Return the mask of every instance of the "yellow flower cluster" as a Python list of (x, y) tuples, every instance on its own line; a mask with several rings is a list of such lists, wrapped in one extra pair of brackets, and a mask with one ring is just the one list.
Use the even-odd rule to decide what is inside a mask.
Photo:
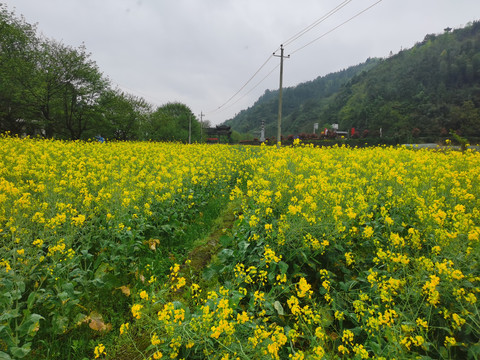
[(277, 263), (280, 261), (281, 261), (282, 256), (277, 256), (274, 250), (268, 245), (266, 245), (264, 249), (264, 259), (268, 268), (268, 265), (272, 262)]
[(181, 288), (185, 286), (186, 282), (186, 281), (185, 277), (181, 276), (179, 276), (180, 266), (179, 264), (176, 264), (170, 268), (170, 275), (171, 289), (173, 289), (176, 291), (180, 290)]
[(438, 304), (440, 296), (439, 292), (437, 288), (440, 282), (440, 278), (438, 276), (434, 275), (430, 275), (430, 281), (427, 281), (423, 287), (423, 291), (428, 296), (427, 300), (431, 305), (436, 306)]
[(106, 349), (104, 345), (103, 344), (99, 344), (95, 347), (94, 351), (95, 359), (96, 359), (102, 356), (106, 356)]
[(141, 315), (141, 311), (143, 307), (143, 305), (139, 304), (134, 304), (133, 306), (132, 304), (131, 310), (133, 317), (137, 319), (140, 319), (142, 314)]
[[(7, 276), (21, 271), (26, 275), (34, 257), (47, 276), (62, 277), (61, 266), (80, 257), (82, 235), (98, 222), (99, 228), (122, 238), (134, 238), (137, 224), (156, 221), (160, 209), (178, 208), (179, 213), (195, 212), (198, 189), (209, 189), (226, 201), (232, 201), (238, 214), (232, 234), (231, 264), (222, 264), (218, 286), (203, 289), (176, 264), (171, 269), (164, 285), (155, 280), (158, 273), (138, 274), (140, 289), (129, 310), (136, 320), (151, 322), (149, 336), (153, 348), (145, 357), (250, 358), (388, 358), (440, 357), (454, 345), (463, 356), (478, 336), (480, 280), (477, 265), (480, 261), (480, 154), (469, 150), (464, 153), (406, 149), (401, 147), (352, 149), (344, 147), (316, 148), (300, 145), (281, 148), (138, 143), (117, 143), (105, 144), (0, 138), (0, 238), (5, 245), (0, 252), (0, 272)], [(150, 254), (159, 254), (164, 242), (154, 238), (137, 242)], [(94, 257), (108, 251), (107, 247), (97, 247)], [(123, 323), (119, 332), (128, 336), (128, 323)], [(106, 350), (99, 345), (93, 353), (103, 356)], [(201, 221), (201, 215), (194, 213), (195, 221)]]
[(11, 269), (10, 263), (6, 260), (2, 258), (0, 262), (0, 266), (5, 268), (5, 271), (8, 273)]
[[(465, 326), (474, 327), (466, 318), (479, 318), (474, 306), (480, 291), (480, 283), (468, 263), (478, 261), (480, 208), (477, 200), (480, 196), (480, 157), (478, 153), (415, 151), (392, 147), (357, 149), (338, 148), (320, 149), (304, 146), (278, 149), (260, 148), (262, 162), (257, 157), (248, 161), (249, 177), (245, 180), (239, 179), (230, 198), (242, 201), (240, 222), (251, 239), (266, 239), (269, 246), (275, 246), (275, 254), (282, 256), (282, 261), (303, 269), (299, 274), (274, 274), (279, 292), (289, 289), (285, 295), (286, 303), (298, 329), (302, 329), (306, 317), (324, 316), (324, 306), (332, 312), (339, 327), (345, 324), (345, 313), (357, 321), (368, 341), (376, 341), (375, 336), (394, 338), (409, 351), (433, 349), (427, 345), (437, 335), (425, 318), (431, 314), (430, 305), (445, 310), (456, 307), (456, 312), (451, 311), (445, 325), (453, 333), (460, 333)], [(354, 353), (359, 359), (372, 356), (364, 345), (347, 342), (336, 346), (340, 354)], [(247, 274), (252, 265), (243, 262), (234, 267), (238, 284), (263, 284)], [(409, 318), (402, 305), (411, 301), (421, 304), (422, 311), (412, 310), (418, 317)], [(400, 336), (401, 331), (390, 333), (391, 329), (398, 329), (409, 321), (418, 327)], [(311, 306), (301, 303), (312, 290)], [(290, 358), (302, 358), (306, 354), (296, 350)], [(390, 356), (403, 358), (401, 350), (396, 349)], [(351, 308), (339, 307), (346, 299), (350, 300)], [(270, 226), (273, 222), (276, 233), (272, 239)], [(389, 346), (381, 341), (374, 346)], [(266, 227), (263, 232), (258, 225)], [(305, 329), (302, 338), (309, 332)]]
[[(217, 184), (225, 184), (234, 180), (238, 171), (237, 165), (247, 154), (232, 149), (226, 152), (223, 146), (197, 145), (189, 148), (179, 144), (139, 143), (114, 143), (104, 144), (83, 142), (43, 141), (5, 137), (1, 136), (0, 141), (0, 219), (0, 237), (2, 241), (16, 237), (28, 253), (27, 244), (22, 243), (41, 236), (42, 243), (34, 243), (40, 249), (44, 245), (50, 256), (70, 251), (72, 257), (78, 249), (72, 246), (83, 230), (95, 224), (100, 217), (108, 220), (108, 226), (121, 232), (131, 231), (134, 220), (142, 218), (148, 219), (154, 217), (153, 204), (172, 205), (176, 198), (194, 203), (195, 187), (206, 187), (217, 188)], [(1, 253), (2, 258), (12, 264), (8, 257)], [(48, 263), (53, 263), (59, 259), (49, 259)]]

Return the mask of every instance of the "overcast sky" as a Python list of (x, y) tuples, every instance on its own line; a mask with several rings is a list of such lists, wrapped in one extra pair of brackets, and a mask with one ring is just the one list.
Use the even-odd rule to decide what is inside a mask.
[[(127, 92), (141, 97), (157, 106), (170, 102), (183, 102), (198, 116), (202, 111), (213, 124), (218, 124), (251, 106), (266, 89), (277, 89), (279, 85), (279, 58), (270, 55), (286, 42), (285, 55), (292, 54), (284, 63), (284, 86), (293, 86), (365, 61), (369, 57), (384, 57), (422, 41), (426, 34), (441, 33), (445, 27), (457, 28), (480, 18), (480, 0), (384, 0), (375, 5), (379, 0), (142, 0), (10, 0), (3, 2), (18, 15), (24, 15), (28, 23), (37, 23), (37, 29), (45, 36), (75, 47), (84, 44), (103, 73), (116, 86)], [(287, 43), (290, 38), (314, 23), (340, 5), (344, 5), (341, 9), (294, 41)], [(237, 96), (230, 100), (266, 61), (265, 65)], [(373, 5), (370, 9), (347, 22), (351, 18)]]

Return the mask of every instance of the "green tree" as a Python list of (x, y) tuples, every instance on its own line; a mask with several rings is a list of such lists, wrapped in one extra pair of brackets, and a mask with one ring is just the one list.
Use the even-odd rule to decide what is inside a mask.
[(123, 140), (136, 140), (139, 136), (140, 129), (147, 120), (152, 108), (144, 99), (116, 90), (109, 90), (102, 93), (99, 103), (101, 110), (101, 120), (98, 121), (97, 134), (110, 139)]
[[(9, 12), (5, 5), (0, 4), (0, 132), (8, 131), (13, 134), (42, 135), (48, 138), (55, 137), (69, 139), (86, 139), (101, 134), (109, 138), (127, 140), (138, 138), (139, 130), (147, 121), (152, 109), (143, 99), (111, 89), (109, 82), (102, 74), (84, 46), (72, 47), (51, 39), (36, 36), (36, 27), (25, 22), (24, 18), (17, 18), (13, 12)], [(195, 134), (196, 124), (192, 126)]]
[(32, 101), (39, 113), (41, 122), (47, 138), (56, 135), (64, 138), (79, 139), (90, 136), (95, 132), (95, 116), (99, 109), (99, 99), (101, 94), (108, 89), (108, 82), (102, 75), (94, 61), (90, 59), (90, 55), (83, 45), (78, 48), (73, 48), (53, 40), (43, 40), (38, 48), (36, 61), (37, 65), (35, 81), (31, 86)]
[(32, 49), (36, 48), (37, 40), (35, 33), (35, 27), (25, 22), (23, 18), (16, 18), (14, 14), (8, 11), (4, 5), (0, 4), (0, 132), (8, 131), (14, 134), (28, 133), (32, 132), (30, 120), (32, 117), (28, 103), (28, 93), (24, 85), (27, 82), (33, 77), (34, 69), (34, 64), (31, 60)]
[(142, 127), (142, 137), (145, 139), (160, 141), (177, 141), (187, 143), (189, 139), (189, 128), (191, 123), (191, 141), (196, 142), (200, 141), (201, 125), (189, 107), (181, 103), (175, 102), (173, 103), (168, 103), (160, 107), (154, 112), (150, 116), (147, 122)]
[(452, 130), (459, 131), (464, 136), (480, 136), (480, 109), (476, 106), (472, 100), (468, 100), (463, 102), (461, 106), (452, 106), (450, 113), (450, 120), (449, 126)]

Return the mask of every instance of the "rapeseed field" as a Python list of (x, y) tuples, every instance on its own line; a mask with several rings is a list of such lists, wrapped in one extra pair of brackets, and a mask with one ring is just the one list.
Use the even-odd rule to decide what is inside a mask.
[[(315, 148), (299, 144), (289, 147), (249, 147), (199, 144), (191, 145), (139, 142), (124, 143), (70, 142), (2, 137), (0, 146), (0, 358), (57, 359), (352, 359), (477, 359), (480, 355), (480, 317), (477, 300), (480, 295), (480, 155), (476, 152), (417, 150), (400, 147), (350, 148), (343, 147)], [(206, 268), (193, 266), (191, 256), (216, 225), (215, 219), (233, 211), (235, 220), (217, 241), (217, 253)]]

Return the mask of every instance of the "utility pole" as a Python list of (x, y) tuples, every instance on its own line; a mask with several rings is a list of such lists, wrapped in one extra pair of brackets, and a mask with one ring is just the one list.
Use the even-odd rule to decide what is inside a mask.
[(264, 120), (262, 120), (261, 125), (261, 129), (260, 142), (262, 142), (262, 144), (265, 140), (265, 125)]
[[(283, 66), (284, 52), (283, 43), (280, 47), (281, 53), (280, 51), (280, 55), (275, 55), (277, 54), (273, 53), (273, 56), (280, 57), (280, 74), (279, 95), (278, 115), (277, 132), (277, 148), (280, 148), (281, 142), (281, 131), (282, 109), (282, 100), (283, 78)], [(289, 58), (291, 56), (289, 55), (285, 57)]]
[(202, 111), (201, 110), (200, 117), (201, 133), (200, 141), (203, 142), (203, 117), (205, 114), (204, 115)]
[(190, 113), (189, 118), (189, 137), (188, 139), (190, 145), (191, 143), (191, 133), (192, 117)]

